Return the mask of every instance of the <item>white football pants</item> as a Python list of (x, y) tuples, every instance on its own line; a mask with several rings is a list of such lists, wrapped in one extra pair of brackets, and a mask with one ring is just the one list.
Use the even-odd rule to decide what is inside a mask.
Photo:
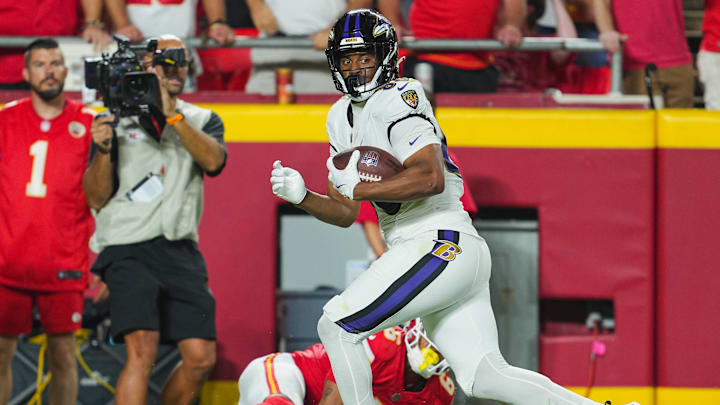
[(238, 386), (240, 397), (238, 405), (255, 405), (261, 403), (270, 395), (280, 393), (290, 398), (295, 405), (303, 405), (306, 391), (304, 377), (289, 353), (275, 353), (252, 360), (239, 377)]
[(361, 341), (377, 331), (402, 323), (419, 316), (431, 339), (448, 361), (454, 371), (460, 386), (468, 395), (499, 400), (519, 405), (599, 405), (594, 402), (563, 388), (540, 374), (508, 365), (499, 351), (496, 324), (490, 301), (489, 286), (491, 262), (489, 250), (483, 239), (458, 232), (441, 230), (421, 234), (413, 239), (394, 246), (377, 260), (342, 293), (328, 301), (318, 325), (318, 332), (329, 356), (344, 405), (373, 405), (371, 368), (366, 358)]

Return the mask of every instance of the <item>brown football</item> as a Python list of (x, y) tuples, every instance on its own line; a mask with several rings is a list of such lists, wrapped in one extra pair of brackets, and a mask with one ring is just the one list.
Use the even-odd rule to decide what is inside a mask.
[(359, 146), (353, 149), (345, 151), (336, 155), (333, 159), (333, 163), (337, 169), (344, 169), (347, 165), (351, 155), (354, 150), (360, 150), (360, 155), (357, 166), (361, 181), (372, 182), (379, 181), (391, 177), (400, 172), (404, 169), (401, 163), (393, 156), (389, 153), (379, 148), (368, 146)]

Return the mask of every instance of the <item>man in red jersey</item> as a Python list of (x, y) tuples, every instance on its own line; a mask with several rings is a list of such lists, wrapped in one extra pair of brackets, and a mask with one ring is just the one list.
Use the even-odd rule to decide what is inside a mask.
[(623, 94), (647, 94), (644, 78), (644, 69), (649, 64), (655, 64), (658, 70), (654, 77), (655, 85), (652, 92), (663, 95), (665, 107), (674, 108), (693, 108), (694, 71), (685, 33), (682, 4), (681, 0), (659, 0), (652, 2), (641, 0), (593, 0), (596, 23), (600, 32), (599, 38), (605, 48), (610, 52), (618, 52), (621, 41), (625, 41), (623, 50), (624, 64)]
[[(405, 329), (398, 327), (387, 329), (369, 337), (364, 343), (366, 353), (371, 364), (373, 376), (373, 394), (378, 404), (402, 404), (450, 405), (455, 391), (454, 383), (448, 373), (449, 367), (446, 361), (429, 340), (418, 318), (408, 324)], [(275, 353), (255, 359), (245, 369), (239, 379), (240, 400), (238, 405), (341, 405), (342, 401), (324, 347), (319, 343), (305, 350), (291, 353)]]
[(90, 128), (95, 112), (77, 102), (65, 98), (62, 92), (67, 70), (56, 40), (45, 38), (31, 42), (25, 53), (25, 67), (22, 73), (31, 88), (31, 97), (7, 103), (0, 112), (0, 404), (7, 403), (12, 389), (11, 362), (15, 352), (19, 335), (31, 332), (33, 306), (37, 307), (43, 328), (48, 337), (49, 368), (52, 373), (49, 390), (51, 405), (76, 404), (78, 377), (76, 366), (74, 332), (81, 327), (84, 288), (88, 277), (88, 243), (92, 230), (92, 220), (82, 187), (82, 177), (88, 162), (90, 143)]
[(705, 0), (705, 12), (702, 26), (703, 38), (697, 58), (697, 63), (700, 79), (705, 88), (704, 95), (705, 108), (709, 110), (720, 110), (720, 0)]
[[(445, 1), (425, 0), (415, 0), (410, 9), (409, 19), (410, 27), (416, 39), (499, 39), (506, 47), (517, 47), (522, 41), (522, 28), (526, 15), (526, 0), (449, 0)], [(499, 75), (498, 70), (492, 65), (493, 61), (489, 52), (456, 52), (454, 53), (421, 53), (409, 58), (404, 67), (406, 76), (414, 77), (417, 63), (429, 63), (433, 68), (433, 90), (437, 92), (482, 93), (496, 92)]]

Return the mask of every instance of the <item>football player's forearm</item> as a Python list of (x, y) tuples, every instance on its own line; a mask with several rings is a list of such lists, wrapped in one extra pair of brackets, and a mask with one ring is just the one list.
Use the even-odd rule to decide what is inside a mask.
[(328, 196), (319, 194), (312, 191), (308, 190), (306, 195), (302, 202), (296, 206), (300, 208), (322, 221), (336, 226), (347, 227), (351, 226), (357, 218), (359, 208), (354, 210), (353, 208), (343, 204)]
[(389, 202), (404, 202), (418, 200), (438, 194), (444, 191), (444, 175), (435, 175), (431, 172), (417, 168), (418, 169), (408, 169), (389, 179), (377, 183), (365, 182), (358, 183), (354, 190), (354, 200), (360, 200), (378, 201)]
[(89, 207), (98, 210), (104, 206), (110, 198), (113, 191), (113, 182), (112, 177), (113, 169), (113, 165), (110, 161), (109, 153), (105, 155), (97, 154), (84, 174), (83, 179), (83, 187), (87, 202)]
[(444, 192), (444, 166), (441, 145), (433, 144), (424, 147), (405, 160), (405, 170), (390, 178), (376, 183), (366, 182), (361, 182), (356, 185), (353, 195), (354, 200), (364, 200), (390, 202), (403, 202), (417, 200)]

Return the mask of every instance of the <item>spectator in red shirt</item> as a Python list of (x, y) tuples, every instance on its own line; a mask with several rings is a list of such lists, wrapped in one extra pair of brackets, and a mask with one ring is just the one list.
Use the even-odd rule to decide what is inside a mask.
[[(518, 46), (523, 38), (521, 32), (526, 16), (526, 0), (415, 0), (410, 9), (410, 28), (417, 39), (499, 39), (505, 45), (511, 47)], [(466, 52), (462, 53), (419, 53), (407, 59), (404, 75), (413, 77), (417, 64), (423, 62), (429, 63), (433, 68), (433, 90), (437, 92), (452, 92), (467, 93), (496, 91), (499, 73), (492, 65), (492, 58), (488, 52)]]
[[(0, 8), (0, 36), (72, 36), (78, 33), (79, 18), (78, 14), (81, 10), (85, 19), (82, 25), (81, 35), (89, 42), (93, 43), (96, 48), (103, 48), (111, 42), (110, 36), (103, 30), (100, 19), (102, 11), (102, 0), (81, 0), (82, 10), (77, 9), (78, 0), (38, 0), (34, 1), (6, 1)], [(28, 85), (23, 79), (22, 73), (24, 62), (24, 50), (20, 48), (0, 48), (0, 90), (29, 89)]]
[(702, 26), (703, 38), (697, 58), (697, 62), (700, 78), (705, 87), (704, 96), (705, 108), (709, 110), (720, 110), (720, 0), (705, 0), (705, 13)]
[(652, 2), (641, 0), (624, 0), (620, 1), (594, 0), (594, 7), (596, 22), (601, 33), (600, 39), (606, 49), (613, 53), (619, 51), (621, 43), (624, 40), (624, 65), (623, 94), (646, 94), (644, 79), (644, 69), (649, 64), (656, 64), (658, 71), (654, 78), (655, 86), (652, 91), (663, 96), (665, 106), (671, 108), (689, 108), (693, 107), (694, 75), (691, 56), (686, 39), (681, 0), (659, 0)]
[(90, 146), (90, 128), (95, 112), (79, 103), (65, 98), (62, 92), (67, 70), (56, 40), (45, 38), (31, 42), (25, 55), (26, 65), (21, 73), (31, 86), (30, 97), (9, 103), (0, 111), (0, 404), (7, 404), (12, 388), (11, 362), (17, 347), (18, 336), (32, 331), (33, 305), (38, 309), (42, 326), (47, 335), (49, 369), (52, 374), (49, 387), (50, 404), (76, 404), (78, 380), (74, 332), (82, 326), (83, 292), (87, 284), (89, 263), (88, 244), (93, 225), (82, 187), (82, 177), (88, 162)]
[[(454, 383), (448, 373), (449, 369), (447, 362), (429, 340), (418, 318), (408, 324), (404, 329), (397, 326), (372, 335), (364, 343), (373, 374), (373, 393), (378, 403), (401, 405), (419, 404), (434, 405), (450, 405), (455, 393)], [(342, 405), (341, 400), (327, 354), (322, 344), (316, 344), (305, 350), (288, 353), (275, 353), (255, 359), (245, 369), (239, 379), (240, 405)]]

